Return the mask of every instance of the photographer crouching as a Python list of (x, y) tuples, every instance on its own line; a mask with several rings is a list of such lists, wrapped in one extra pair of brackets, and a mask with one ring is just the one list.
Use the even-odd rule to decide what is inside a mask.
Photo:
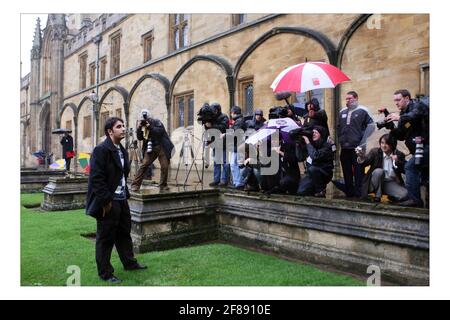
[(401, 114), (389, 114), (385, 120), (389, 123), (393, 121), (398, 121), (398, 127), (391, 129), (391, 134), (399, 141), (404, 141), (412, 157), (405, 165), (406, 185), (408, 192), (408, 200), (398, 204), (405, 206), (418, 207), (423, 207), (423, 202), (420, 193), (420, 186), (428, 182), (429, 158), (429, 106), (420, 101), (412, 101), (410, 92), (404, 88), (394, 93), (394, 101)]
[(328, 129), (321, 126), (312, 126), (312, 136), (305, 130), (299, 132), (300, 136), (304, 141), (306, 145), (302, 148), (302, 152), (305, 152), (306, 160), (306, 176), (302, 178), (298, 186), (297, 194), (301, 196), (305, 196), (326, 197), (326, 185), (332, 180), (334, 165), (334, 152), (333, 143), (328, 140)]
[(143, 161), (132, 183), (131, 188), (132, 191), (139, 191), (143, 180), (148, 169), (157, 158), (160, 162), (161, 170), (160, 182), (159, 187), (163, 190), (167, 190), (168, 188), (167, 182), (171, 156), (174, 149), (174, 146), (169, 137), (163, 124), (160, 120), (150, 118), (149, 111), (145, 109), (141, 111), (141, 118), (136, 132), (138, 140), (143, 141)]

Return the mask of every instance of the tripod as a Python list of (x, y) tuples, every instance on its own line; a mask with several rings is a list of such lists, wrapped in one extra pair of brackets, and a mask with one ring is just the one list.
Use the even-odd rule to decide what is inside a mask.
[(128, 133), (131, 138), (131, 141), (128, 147), (129, 151), (129, 161), (130, 169), (133, 168), (133, 162), (134, 164), (134, 174), (136, 174), (142, 161), (142, 154), (139, 149), (138, 142), (138, 141), (134, 139), (133, 130), (133, 128), (130, 128)]
[[(189, 136), (190, 135), (196, 139), (195, 136), (186, 129), (185, 128), (184, 134), (184, 138), (182, 146), (180, 152), (178, 165), (176, 174), (175, 181), (178, 181), (178, 176), (181, 164), (184, 159), (185, 169), (185, 178), (183, 186), (186, 186), (189, 177), (192, 170), (193, 166), (195, 166), (196, 172), (199, 179), (200, 184), (203, 180), (203, 171), (201, 178), (200, 176), (196, 162), (197, 158), (198, 152), (201, 148), (197, 148), (197, 152), (194, 156), (194, 152)], [(189, 161), (189, 152), (192, 159), (191, 165), (188, 171)]]

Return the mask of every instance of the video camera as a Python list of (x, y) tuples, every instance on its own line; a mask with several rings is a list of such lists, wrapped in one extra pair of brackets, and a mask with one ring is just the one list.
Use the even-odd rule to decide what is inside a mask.
[(216, 115), (213, 108), (207, 103), (205, 103), (200, 109), (197, 114), (198, 118), (197, 119), (198, 123), (203, 125), (208, 122), (212, 123), (213, 122), (215, 121), (216, 117)]
[(273, 106), (269, 111), (269, 119), (275, 119), (284, 118), (288, 116), (288, 111), (286, 107), (277, 106)]
[[(390, 130), (394, 129), (394, 124), (393, 122), (389, 122), (384, 119), (384, 120), (377, 122), (376, 125), (379, 130), (383, 128)], [(390, 113), (387, 109), (388, 108), (382, 108), (377, 111), (381, 114), (382, 112), (386, 118)]]
[(308, 127), (301, 127), (303, 128), (298, 128), (290, 131), (289, 134), (291, 139), (294, 140), (298, 140), (302, 141), (302, 139), (299, 139), (303, 136), (305, 136), (310, 140), (314, 139), (313, 138), (313, 129)]

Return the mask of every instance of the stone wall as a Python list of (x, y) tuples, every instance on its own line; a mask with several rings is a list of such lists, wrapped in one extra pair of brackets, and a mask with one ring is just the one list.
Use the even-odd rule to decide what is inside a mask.
[(133, 194), (130, 200), (130, 207), (132, 214), (132, 235), (136, 251), (143, 252), (166, 249), (214, 240), (219, 240), (286, 258), (311, 263), (329, 269), (339, 270), (367, 278), (368, 266), (380, 267), (382, 283), (408, 285), (429, 285), (429, 216), (427, 210), (396, 207), (378, 204), (340, 200), (316, 199), (307, 197), (267, 196), (228, 191), (223, 194), (216, 190), (181, 191), (177, 193), (163, 194)]

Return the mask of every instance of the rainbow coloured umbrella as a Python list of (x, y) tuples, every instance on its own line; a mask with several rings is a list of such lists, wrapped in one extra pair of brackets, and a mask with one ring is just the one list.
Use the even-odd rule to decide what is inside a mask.
[(49, 166), (51, 169), (58, 170), (62, 170), (66, 169), (66, 163), (65, 159), (59, 159), (57, 160)]
[(80, 165), (84, 170), (89, 165), (90, 155), (91, 154), (83, 153), (79, 153), (78, 156), (78, 160), (80, 164)]

